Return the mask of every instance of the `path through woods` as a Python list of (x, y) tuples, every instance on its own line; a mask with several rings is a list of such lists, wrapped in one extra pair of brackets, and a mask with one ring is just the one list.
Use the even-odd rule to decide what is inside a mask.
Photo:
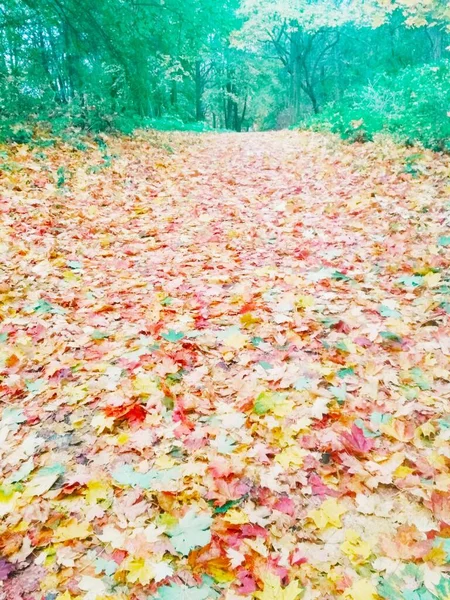
[(0, 242), (3, 278), (0, 285), (1, 459), (0, 599), (167, 600), (254, 599), (440, 600), (450, 597), (449, 397), (450, 393), (449, 158), (389, 143), (347, 145), (333, 137), (313, 133), (284, 132), (198, 136), (142, 134), (132, 138), (107, 138), (81, 145), (3, 148)]

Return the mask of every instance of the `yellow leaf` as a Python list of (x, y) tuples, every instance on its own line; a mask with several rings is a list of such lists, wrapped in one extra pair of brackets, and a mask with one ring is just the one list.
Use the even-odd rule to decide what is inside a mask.
[[(46, 593), (56, 589), (60, 585), (60, 581), (55, 573), (48, 573), (44, 578), (40, 580), (40, 591), (44, 593), (43, 598), (48, 597)], [(64, 600), (72, 600), (72, 596), (68, 595), (63, 597)], [(68, 593), (68, 591), (65, 592)], [(49, 565), (44, 565), (47, 566)]]
[(98, 213), (98, 209), (95, 205), (91, 205), (87, 207), (87, 215), (91, 217), (93, 217), (97, 215)]
[(72, 600), (72, 597), (70, 593), (66, 590), (63, 594), (59, 594), (56, 599), (57, 600)]
[(252, 539), (248, 538), (245, 538), (244, 543), (250, 548), (263, 557), (267, 558), (269, 554), (265, 541), (261, 538)]
[(424, 280), (428, 288), (433, 288), (439, 286), (441, 281), (441, 274), (439, 273), (428, 273), (424, 278)]
[(427, 25), (428, 23), (426, 19), (422, 17), (418, 16), (410, 16), (412, 17), (408, 17), (405, 21), (405, 24), (409, 27), (422, 27)]
[(341, 549), (349, 558), (353, 565), (361, 564), (366, 562), (371, 553), (371, 545), (361, 539), (356, 531), (348, 530), (346, 533), (346, 541), (341, 545)]
[(88, 504), (95, 504), (98, 500), (107, 499), (111, 486), (101, 481), (91, 480), (87, 485), (87, 490), (85, 496)]
[(440, 546), (432, 548), (424, 557), (424, 561), (433, 563), (434, 565), (441, 566), (445, 565), (447, 562), (447, 554), (445, 550), (441, 544)]
[(223, 518), (226, 521), (232, 524), (244, 524), (249, 522), (249, 519), (247, 515), (243, 512), (239, 510), (235, 509), (230, 509), (232, 510), (227, 511)]
[(352, 584), (353, 585), (343, 593), (343, 598), (350, 600), (375, 600), (380, 597), (377, 595), (377, 591), (374, 585), (367, 579), (362, 579)]
[(98, 414), (93, 417), (91, 422), (91, 426), (97, 430), (97, 433), (102, 433), (105, 429), (110, 430), (114, 427), (114, 417), (106, 417), (102, 414)]
[(118, 445), (122, 445), (126, 444), (129, 440), (130, 435), (124, 432), (117, 436), (116, 441)]
[(299, 296), (296, 303), (299, 308), (307, 308), (313, 306), (314, 306), (315, 302), (314, 297), (312, 296)]
[(301, 466), (303, 463), (303, 458), (307, 453), (303, 450), (296, 446), (290, 446), (284, 450), (276, 456), (275, 460), (280, 464), (287, 470), (291, 465), (297, 466)]
[(92, 529), (90, 523), (79, 523), (73, 519), (68, 525), (58, 527), (55, 533), (55, 537), (54, 538), (56, 542), (61, 542), (76, 539), (84, 539), (92, 535)]
[(282, 589), (279, 577), (269, 572), (263, 579), (264, 586), (263, 591), (254, 592), (253, 596), (259, 600), (297, 600), (301, 592), (301, 589), (297, 581), (291, 582), (286, 588)]
[(64, 394), (67, 398), (66, 402), (70, 405), (76, 404), (81, 401), (85, 399), (88, 395), (88, 390), (81, 386), (69, 386), (64, 387)]
[(5, 485), (0, 488), (0, 518), (11, 512), (15, 512), (17, 502), (21, 494), (14, 492), (13, 486), (7, 486)]
[(405, 466), (400, 466), (394, 471), (393, 475), (396, 479), (397, 478), (401, 479), (406, 477), (414, 472), (414, 470), (409, 467)]
[(168, 469), (172, 467), (176, 464), (176, 462), (173, 457), (172, 457), (165, 454), (158, 457), (155, 462), (155, 466), (156, 466), (161, 469)]
[(228, 336), (222, 341), (223, 345), (236, 349), (242, 349), (245, 345), (247, 341), (247, 337), (241, 333), (236, 332)]
[(252, 313), (244, 313), (240, 318), (241, 323), (244, 327), (248, 327), (253, 324), (259, 323), (260, 319), (256, 317), (253, 316)]
[(436, 429), (434, 425), (433, 425), (431, 421), (428, 421), (416, 429), (416, 434), (421, 435), (425, 437), (431, 437), (431, 436), (436, 434)]
[(127, 578), (128, 583), (139, 583), (143, 585), (148, 585), (154, 578), (154, 574), (149, 564), (143, 559), (130, 559), (125, 566), (125, 570), (128, 571)]
[(78, 281), (81, 279), (79, 275), (75, 274), (74, 272), (70, 270), (67, 270), (63, 272), (63, 277), (65, 281)]
[(140, 374), (133, 380), (133, 388), (139, 393), (145, 395), (149, 395), (158, 391), (158, 385), (155, 379), (151, 375), (145, 374)]
[(346, 512), (346, 509), (339, 505), (339, 504), (335, 498), (330, 498), (323, 503), (320, 508), (314, 510), (309, 513), (308, 517), (313, 520), (317, 528), (321, 529), (321, 530), (328, 526), (331, 526), (340, 528), (342, 525), (340, 517)]
[(279, 417), (283, 417), (291, 413), (294, 407), (294, 402), (286, 400), (286, 401), (281, 402), (274, 407), (273, 411), (272, 411), (275, 416)]
[(208, 574), (212, 576), (217, 583), (229, 583), (235, 580), (236, 576), (232, 573), (231, 573), (213, 565), (208, 568)]
[(118, 529), (111, 525), (106, 525), (103, 529), (102, 533), (96, 536), (105, 544), (110, 544), (113, 549), (123, 549), (124, 545), (125, 545), (126, 535), (124, 532)]

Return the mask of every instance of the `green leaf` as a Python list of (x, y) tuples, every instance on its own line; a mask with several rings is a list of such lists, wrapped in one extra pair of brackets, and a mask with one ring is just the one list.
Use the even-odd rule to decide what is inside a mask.
[(423, 391), (432, 389), (431, 388), (431, 384), (430, 383), (425, 377), (421, 369), (417, 368), (412, 368), (410, 371), (412, 378), (418, 387)]
[(260, 393), (257, 397), (254, 404), (254, 412), (259, 415), (265, 414), (274, 408), (278, 404), (282, 403), (287, 397), (287, 393), (274, 392), (266, 391)]
[(27, 419), (23, 412), (22, 408), (11, 407), (7, 406), (9, 407), (4, 408), (2, 413), (1, 426), (7, 426), (11, 425), (15, 426), (19, 424), (27, 421)]
[(260, 361), (258, 364), (263, 368), (266, 370), (270, 370), (273, 369), (273, 365), (265, 361)]
[(45, 313), (60, 314), (65, 314), (66, 311), (62, 308), (54, 305), (44, 299), (40, 299), (30, 308), (35, 312), (42, 313), (47, 314)]
[[(214, 509), (214, 513), (217, 514), (221, 514), (226, 513), (229, 509), (238, 504), (242, 501), (242, 497), (241, 499), (235, 500), (230, 500), (221, 506), (217, 507), (213, 507)], [(211, 505), (215, 504), (213, 500), (210, 501)]]
[(60, 188), (64, 185), (66, 180), (65, 177), (65, 170), (63, 166), (60, 166), (57, 171), (58, 178), (57, 181), (57, 187)]
[(182, 332), (178, 332), (174, 330), (170, 329), (167, 333), (163, 333), (161, 336), (166, 340), (170, 342), (175, 343), (179, 341), (185, 337), (185, 334)]
[(118, 568), (118, 564), (113, 560), (108, 560), (101, 557), (97, 557), (95, 561), (95, 571), (97, 575), (103, 572), (108, 576), (112, 576), (116, 572)]
[(166, 376), (166, 380), (169, 385), (172, 385), (178, 383), (183, 380), (183, 376), (185, 373), (185, 369), (181, 369), (175, 373), (172, 373)]
[(364, 421), (362, 419), (358, 419), (353, 423), (362, 431), (365, 438), (375, 438), (380, 436), (380, 432), (373, 432), (368, 429), (365, 425)]
[(336, 280), (339, 281), (351, 281), (351, 278), (344, 274), (338, 271), (334, 271), (331, 277)]
[(345, 401), (346, 397), (346, 384), (344, 383), (343, 385), (339, 387), (335, 386), (330, 386), (329, 390), (333, 395), (339, 403), (343, 403)]
[(440, 308), (442, 308), (446, 313), (450, 314), (450, 303), (448, 302), (443, 302), (440, 304)]
[(384, 339), (390, 341), (401, 343), (402, 342), (402, 338), (397, 334), (392, 332), (386, 331), (382, 331), (384, 332), (380, 332), (380, 336)]
[(229, 454), (233, 453), (236, 447), (236, 443), (231, 437), (221, 434), (216, 438), (214, 445), (217, 449), (219, 453), (224, 454)]
[(311, 386), (311, 380), (306, 377), (300, 377), (294, 382), (294, 387), (297, 391), (309, 389)]
[(411, 287), (413, 288), (422, 286), (424, 280), (423, 276), (415, 275), (411, 276), (405, 276), (399, 279), (398, 283), (405, 286), (406, 287)]
[(34, 381), (26, 381), (25, 384), (28, 391), (34, 394), (39, 394), (44, 388), (47, 382), (45, 379), (38, 379)]
[(450, 246), (450, 236), (441, 236), (438, 240), (438, 245), (441, 246), (446, 247)]
[(374, 411), (370, 416), (370, 420), (372, 424), (376, 425), (380, 425), (389, 423), (392, 419), (392, 415), (378, 412)]
[(75, 270), (79, 270), (83, 268), (83, 266), (81, 262), (80, 261), (76, 261), (70, 260), (71, 261), (67, 261), (67, 266), (72, 269)]
[(16, 483), (21, 481), (25, 479), (34, 469), (34, 465), (33, 458), (29, 458), (27, 461), (22, 464), (20, 468), (12, 473), (5, 481), (5, 483)]
[(91, 334), (91, 338), (94, 340), (102, 340), (108, 338), (110, 334), (98, 330), (94, 330)]
[(380, 315), (384, 317), (393, 318), (397, 319), (401, 318), (401, 314), (399, 312), (384, 305), (381, 305), (379, 311)]
[(54, 465), (42, 468), (37, 472), (36, 477), (45, 477), (50, 475), (59, 477), (65, 473), (66, 469), (64, 465), (60, 463), (55, 463)]
[(115, 470), (112, 474), (114, 480), (121, 485), (127, 485), (144, 489), (150, 489), (154, 483), (166, 483), (178, 479), (181, 475), (181, 469), (178, 467), (173, 467), (169, 469), (160, 471), (156, 470), (150, 470), (145, 473), (136, 472), (131, 465), (125, 464)]
[(346, 353), (350, 353), (350, 349), (349, 349), (345, 340), (339, 340), (335, 345), (336, 349)]
[(182, 584), (177, 584), (172, 582), (169, 585), (159, 588), (157, 594), (154, 596), (149, 597), (149, 600), (215, 600), (219, 595), (219, 593), (214, 591), (210, 586), (204, 584), (200, 587), (192, 587)]
[(342, 368), (337, 371), (337, 376), (342, 379), (346, 377), (347, 376), (351, 376), (355, 374), (354, 369), (352, 368)]
[(185, 556), (187, 556), (192, 549), (196, 547), (202, 547), (208, 544), (211, 540), (211, 533), (210, 528), (212, 524), (212, 517), (206, 514), (197, 515), (194, 510), (190, 510), (168, 534), (176, 551)]

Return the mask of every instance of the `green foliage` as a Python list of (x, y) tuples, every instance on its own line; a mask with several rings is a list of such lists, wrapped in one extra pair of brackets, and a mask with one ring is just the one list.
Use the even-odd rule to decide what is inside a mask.
[[(438, 65), (427, 65), (405, 68), (398, 75), (392, 76), (383, 74), (373, 83), (356, 86), (348, 90), (341, 102), (330, 102), (320, 114), (304, 121), (303, 125), (314, 128), (331, 130), (352, 141), (364, 141), (373, 139), (374, 134), (385, 132), (392, 134), (399, 142), (412, 145), (420, 142), (426, 147), (441, 151), (450, 151), (450, 61), (443, 61)], [(414, 173), (414, 160), (406, 165), (406, 171)]]
[(137, 2), (85, 0), (4, 0), (0, 16), (0, 141), (37, 144), (44, 128), (49, 140), (62, 136), (76, 145), (77, 132), (132, 134), (136, 129), (149, 128), (164, 131), (188, 131), (276, 129), (299, 123), (311, 127), (332, 129), (348, 139), (366, 140), (381, 130), (391, 132), (403, 143), (421, 142), (430, 148), (448, 149), (449, 67), (445, 56), (450, 46), (449, 9), (443, 0), (381, 2), (377, 0), (357, 0), (345, 4), (322, 0), (180, 0)]

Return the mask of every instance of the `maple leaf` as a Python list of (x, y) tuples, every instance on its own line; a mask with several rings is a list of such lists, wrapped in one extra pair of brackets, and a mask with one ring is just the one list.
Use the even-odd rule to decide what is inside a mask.
[(342, 440), (346, 448), (352, 452), (356, 454), (362, 454), (366, 453), (371, 450), (374, 446), (374, 440), (371, 438), (366, 438), (362, 429), (355, 424), (352, 425), (351, 433), (346, 432), (342, 434)]
[(213, 600), (219, 596), (219, 593), (215, 591), (205, 584), (200, 587), (196, 587), (180, 584), (171, 583), (169, 586), (163, 586), (159, 588), (156, 596), (154, 596), (154, 600)]
[(353, 565), (361, 564), (366, 562), (371, 553), (371, 548), (370, 544), (364, 541), (359, 537), (358, 533), (352, 530), (347, 530), (345, 533), (345, 542), (341, 545), (341, 549), (350, 559)]
[(316, 527), (322, 530), (328, 526), (336, 527), (340, 528), (342, 525), (340, 517), (347, 511), (343, 506), (338, 503), (336, 499), (330, 498), (323, 502), (319, 509), (315, 509), (308, 514), (309, 518), (314, 521)]
[(55, 533), (55, 541), (61, 542), (69, 540), (78, 539), (83, 539), (92, 536), (92, 526), (88, 523), (79, 523), (74, 520), (63, 526), (58, 527)]
[(261, 392), (257, 397), (254, 403), (254, 410), (257, 415), (262, 415), (268, 412), (272, 412), (277, 416), (284, 416), (292, 411), (294, 405), (292, 401), (287, 401), (288, 394), (286, 393), (265, 391), (267, 392)]
[(353, 583), (351, 587), (344, 592), (343, 597), (347, 600), (377, 600), (378, 596), (376, 587), (369, 580), (365, 579), (361, 579)]
[(289, 469), (290, 466), (302, 466), (304, 458), (307, 452), (300, 448), (296, 446), (290, 446), (284, 450), (276, 456), (275, 460), (285, 468), (285, 469)]
[(181, 340), (186, 336), (183, 332), (178, 332), (174, 330), (170, 329), (167, 333), (162, 333), (161, 336), (166, 340), (170, 342), (175, 343)]
[(277, 576), (269, 572), (265, 576), (262, 580), (264, 585), (263, 591), (254, 592), (253, 596), (259, 600), (297, 600), (302, 592), (302, 588), (299, 585), (298, 581), (293, 581), (286, 587), (282, 589), (280, 578)]
[(126, 577), (128, 582), (133, 583), (137, 582), (144, 586), (149, 584), (154, 578), (154, 573), (149, 562), (144, 559), (140, 559), (130, 558), (125, 564), (121, 566), (127, 573)]
[(103, 572), (108, 576), (112, 576), (118, 569), (118, 565), (115, 561), (111, 560), (107, 560), (102, 557), (97, 557), (95, 561), (95, 571), (97, 575)]
[(212, 518), (205, 514), (197, 515), (194, 510), (190, 510), (178, 523), (174, 528), (166, 533), (171, 539), (173, 545), (176, 551), (183, 555), (187, 556), (193, 548), (207, 545), (211, 540), (211, 533), (210, 528), (212, 524)]
[(240, 349), (244, 347), (247, 341), (247, 336), (241, 333), (238, 327), (231, 327), (226, 330), (218, 333), (217, 336), (219, 340), (221, 340), (224, 345), (236, 349)]

